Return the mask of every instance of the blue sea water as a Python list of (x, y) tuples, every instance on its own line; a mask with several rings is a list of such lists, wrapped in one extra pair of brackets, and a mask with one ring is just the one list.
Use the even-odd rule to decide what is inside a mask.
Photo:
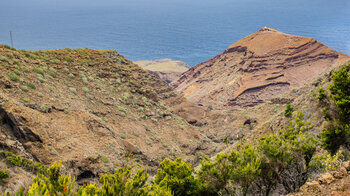
[(265, 26), (271, 27), (286, 33), (312, 37), (334, 49), (350, 55), (350, 0), (344, 0), (206, 0), (0, 0), (0, 43), (10, 45), (9, 31), (13, 31), (14, 47), (20, 49), (32, 50), (68, 48), (114, 49), (131, 60), (150, 60), (162, 58), (169, 58), (184, 61), (193, 66), (209, 59), (222, 52), (231, 44)]

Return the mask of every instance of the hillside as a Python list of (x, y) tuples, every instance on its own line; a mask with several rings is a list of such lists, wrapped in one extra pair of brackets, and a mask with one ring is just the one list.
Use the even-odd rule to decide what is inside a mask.
[(19, 51), (0, 45), (0, 100), (1, 134), (0, 143), (1, 149), (49, 165), (56, 161), (62, 161), (67, 170), (77, 177), (78, 182), (86, 180), (92, 180), (107, 169), (111, 170), (124, 162), (126, 153), (133, 153), (142, 165), (155, 166), (165, 157), (184, 157), (188, 162), (198, 163), (197, 151), (207, 152), (199, 147), (203, 142), (209, 147), (211, 142), (195, 128), (173, 112), (171, 108), (164, 104), (165, 100), (178, 97), (171, 87), (165, 82), (152, 75), (114, 51), (109, 50), (71, 49), (40, 51)]
[[(270, 28), (264, 28), (233, 44), (223, 53), (186, 71), (172, 86), (147, 69), (178, 69), (178, 65), (164, 66), (169, 61), (144, 62), (147, 68), (138, 66), (113, 50), (69, 49), (38, 51), (23, 51), (0, 45), (0, 192), (15, 192), (21, 186), (32, 195), (37, 195), (47, 188), (42, 183), (50, 184), (54, 187), (50, 192), (84, 195), (180, 195), (282, 195), (302, 191), (296, 195), (311, 194), (315, 185), (320, 190), (330, 187), (341, 194), (347, 190), (349, 165), (350, 149), (349, 103), (350, 97), (350, 56), (334, 51), (314, 39), (285, 34)], [(337, 179), (334, 184), (324, 183), (325, 172)], [(52, 163), (62, 161), (62, 166)], [(35, 180), (30, 179), (36, 174)]]
[(210, 105), (219, 109), (225, 107), (238, 107), (253, 106), (268, 101), (284, 92), (300, 87), (314, 79), (329, 68), (340, 63), (347, 59), (350, 59), (350, 56), (334, 51), (321, 43), (311, 38), (291, 35), (280, 32), (274, 29), (265, 27), (233, 44), (222, 53), (211, 59), (203, 63), (193, 67), (182, 75), (180, 79), (174, 83), (176, 90), (184, 95), (188, 100), (208, 106)]
[(190, 67), (189, 65), (184, 62), (180, 61), (176, 61), (169, 59), (157, 59), (159, 60), (149, 61), (139, 61), (133, 62), (136, 64), (140, 66), (154, 75), (169, 83), (175, 81), (180, 77), (183, 72), (187, 71)]

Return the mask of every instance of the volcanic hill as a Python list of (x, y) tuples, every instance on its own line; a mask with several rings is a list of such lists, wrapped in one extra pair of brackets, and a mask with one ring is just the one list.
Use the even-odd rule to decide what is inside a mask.
[(286, 34), (271, 28), (265, 27), (258, 31), (244, 38), (233, 44), (222, 53), (213, 58), (190, 69), (181, 76), (179, 80), (173, 83), (177, 91), (183, 94), (188, 100), (202, 105), (214, 107), (219, 109), (225, 107), (237, 107), (253, 106), (271, 99), (286, 91), (298, 88), (314, 79), (329, 68), (347, 59), (350, 59), (350, 56), (333, 50), (314, 39), (305, 37)]

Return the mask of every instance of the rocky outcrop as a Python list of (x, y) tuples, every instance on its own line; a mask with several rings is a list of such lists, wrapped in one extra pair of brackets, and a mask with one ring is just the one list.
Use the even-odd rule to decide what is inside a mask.
[(300, 192), (292, 194), (289, 194), (289, 196), (325, 196), (329, 195), (336, 196), (350, 195), (350, 162), (345, 162), (342, 167), (335, 171), (323, 174), (321, 177), (313, 181), (305, 183), (300, 189)]
[(192, 68), (183, 74), (179, 80), (174, 83), (175, 88), (191, 101), (205, 105), (210, 105), (222, 107), (232, 107), (236, 106), (243, 107), (256, 105), (272, 99), (283, 92), (300, 87), (305, 83), (310, 82), (333, 65), (350, 58), (350, 56), (334, 51), (316, 40), (310, 38), (285, 34), (274, 29), (265, 27), (257, 32), (246, 37), (232, 45), (221, 54), (207, 61)]

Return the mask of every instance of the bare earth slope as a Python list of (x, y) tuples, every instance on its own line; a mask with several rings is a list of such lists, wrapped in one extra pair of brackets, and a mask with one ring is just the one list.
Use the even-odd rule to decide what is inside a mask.
[(85, 49), (71, 49), (40, 51), (19, 51), (0, 46), (0, 150), (8, 151), (48, 165), (60, 160), (77, 178), (78, 182), (95, 178), (103, 171), (115, 168), (126, 160), (125, 153), (133, 153), (138, 161), (144, 165), (155, 166), (165, 157), (183, 157), (190, 162), (198, 162), (197, 151), (202, 151), (198, 146), (204, 143), (210, 148), (210, 141), (194, 127), (178, 116), (165, 104), (165, 99), (176, 99), (177, 95), (167, 83), (152, 75), (114, 51), (108, 51)]
[(143, 68), (152, 74), (164, 80), (169, 83), (175, 81), (180, 78), (181, 74), (186, 71), (190, 68), (190, 66), (184, 62), (180, 61), (176, 61), (169, 59), (157, 59), (159, 60), (149, 61), (136, 61), (135, 63)]
[(173, 83), (177, 90), (182, 93), (188, 100), (208, 106), (211, 105), (217, 108), (239, 106), (239, 107), (250, 106), (265, 102), (286, 91), (291, 90), (311, 81), (330, 67), (350, 58), (350, 56), (333, 50), (314, 39), (305, 37), (291, 35), (283, 33), (271, 28), (265, 27), (255, 33), (244, 38), (233, 44), (221, 54), (207, 61), (192, 68), (183, 74), (179, 80)]

